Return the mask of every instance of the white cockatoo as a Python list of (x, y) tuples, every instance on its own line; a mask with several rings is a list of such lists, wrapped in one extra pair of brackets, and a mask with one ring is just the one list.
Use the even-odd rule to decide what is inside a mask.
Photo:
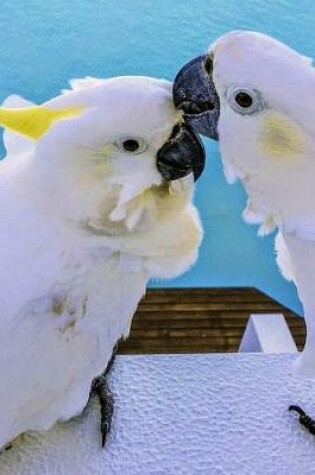
[(307, 329), (307, 338), (304, 350), (296, 365), (297, 373), (306, 377), (315, 378), (315, 292), (314, 288), (315, 274), (315, 71), (309, 59), (276, 40), (260, 33), (236, 31), (224, 35), (211, 45), (208, 53), (195, 59), (181, 69), (174, 84), (174, 104), (185, 113), (186, 120), (198, 132), (218, 140), (226, 178), (230, 182), (240, 179), (248, 195), (248, 203), (244, 215), (245, 221), (260, 224), (259, 233), (263, 235), (278, 228), (276, 243), (279, 266), (284, 276), (295, 282), (303, 305)]
[(92, 380), (105, 369), (117, 340), (128, 335), (133, 314), (151, 276), (171, 277), (180, 274), (195, 262), (202, 235), (202, 230), (197, 211), (192, 203), (193, 182), (201, 174), (204, 164), (204, 151), (200, 141), (173, 105), (171, 82), (145, 77), (120, 77), (106, 80), (88, 78), (71, 82), (72, 89), (40, 106), (35, 106), (17, 97), (10, 97), (0, 115), (0, 123), (8, 128), (3, 136), (8, 155), (0, 163), (0, 297), (1, 305), (0, 328), (0, 448), (26, 430), (45, 431), (59, 420), (66, 420), (80, 413), (87, 403)]

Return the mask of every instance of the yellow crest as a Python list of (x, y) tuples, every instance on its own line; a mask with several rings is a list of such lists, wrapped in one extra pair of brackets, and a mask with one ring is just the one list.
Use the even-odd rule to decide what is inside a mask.
[(7, 108), (0, 108), (0, 125), (11, 130), (19, 133), (35, 140), (36, 140), (43, 136), (47, 132), (54, 122), (60, 120), (78, 116), (83, 112), (84, 108), (82, 107), (74, 107), (59, 109), (52, 109), (42, 106), (34, 106), (30, 107), (13, 109)]

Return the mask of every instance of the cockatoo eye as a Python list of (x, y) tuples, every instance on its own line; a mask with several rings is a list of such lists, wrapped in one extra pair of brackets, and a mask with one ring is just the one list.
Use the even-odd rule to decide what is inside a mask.
[(134, 154), (138, 154), (142, 153), (146, 150), (147, 146), (147, 144), (144, 140), (140, 138), (130, 137), (123, 137), (115, 142), (120, 151), (129, 153)]
[(243, 92), (240, 92), (235, 95), (235, 101), (240, 107), (244, 108), (248, 108), (252, 105), (253, 101), (252, 97), (247, 93)]
[(264, 106), (260, 93), (256, 90), (244, 87), (244, 88), (232, 86), (227, 92), (227, 100), (230, 105), (234, 111), (243, 114), (251, 114), (256, 113), (262, 110)]

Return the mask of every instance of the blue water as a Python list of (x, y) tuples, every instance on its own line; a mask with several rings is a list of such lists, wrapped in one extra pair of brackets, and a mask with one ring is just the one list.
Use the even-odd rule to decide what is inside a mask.
[[(68, 79), (87, 75), (108, 76), (127, 74), (142, 74), (172, 79), (180, 66), (190, 58), (202, 52), (214, 38), (231, 29), (249, 29), (258, 30), (274, 36), (309, 56), (315, 55), (315, 37), (314, 32), (315, 2), (310, 0), (290, 1), (265, 1), (255, 0), (243, 2), (230, 0), (117, 0), (113, 1), (97, 0), (46, 0), (13, 0), (1, 3), (0, 18), (0, 100), (13, 93), (20, 94), (36, 102), (41, 102), (52, 97), (65, 87)], [(294, 286), (289, 284), (280, 276), (274, 261), (273, 238), (257, 239), (255, 228), (244, 224), (240, 216), (246, 199), (240, 186), (228, 187), (223, 178), (216, 144), (207, 141), (208, 161), (206, 172), (199, 182), (196, 199), (205, 228), (205, 236), (198, 264), (188, 273), (166, 285), (187, 286), (255, 286), (296, 310), (300, 310)]]

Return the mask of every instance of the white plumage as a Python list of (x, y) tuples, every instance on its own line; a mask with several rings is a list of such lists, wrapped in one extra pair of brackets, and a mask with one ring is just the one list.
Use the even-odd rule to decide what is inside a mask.
[[(197, 212), (192, 203), (193, 178), (189, 176), (168, 184), (163, 183), (156, 167), (156, 153), (170, 135), (175, 124), (183, 120), (172, 104), (171, 83), (142, 77), (124, 77), (108, 80), (81, 80), (73, 83), (74, 89), (43, 105), (52, 109), (82, 106), (83, 112), (77, 117), (58, 121), (36, 142), (13, 132), (6, 132), (4, 139), (8, 154), (0, 164), (0, 294), (1, 304), (0, 327), (0, 448), (25, 430), (46, 430), (58, 420), (67, 419), (81, 412), (87, 403), (92, 379), (104, 370), (118, 338), (128, 335), (132, 318), (149, 278), (155, 276), (169, 277), (185, 271), (196, 259), (202, 232)], [(137, 137), (142, 145), (141, 154), (125, 153), (120, 144), (128, 137)], [(13, 107), (22, 107), (29, 105), (13, 96), (5, 105)]]
[[(220, 98), (220, 115), (218, 127), (220, 149), (224, 168), (228, 181), (239, 178), (245, 187), (248, 197), (248, 204), (244, 214), (245, 221), (260, 224), (260, 234), (265, 234), (277, 228), (279, 232), (276, 239), (277, 261), (284, 276), (295, 282), (304, 310), (307, 327), (307, 341), (302, 355), (297, 364), (298, 373), (311, 378), (315, 377), (315, 206), (315, 72), (310, 60), (281, 43), (267, 36), (251, 32), (232, 32), (218, 39), (210, 49), (210, 53), (213, 58), (213, 81)], [(249, 95), (252, 101), (249, 106), (248, 97), (238, 96), (239, 92)], [(245, 100), (247, 106), (239, 105)]]

